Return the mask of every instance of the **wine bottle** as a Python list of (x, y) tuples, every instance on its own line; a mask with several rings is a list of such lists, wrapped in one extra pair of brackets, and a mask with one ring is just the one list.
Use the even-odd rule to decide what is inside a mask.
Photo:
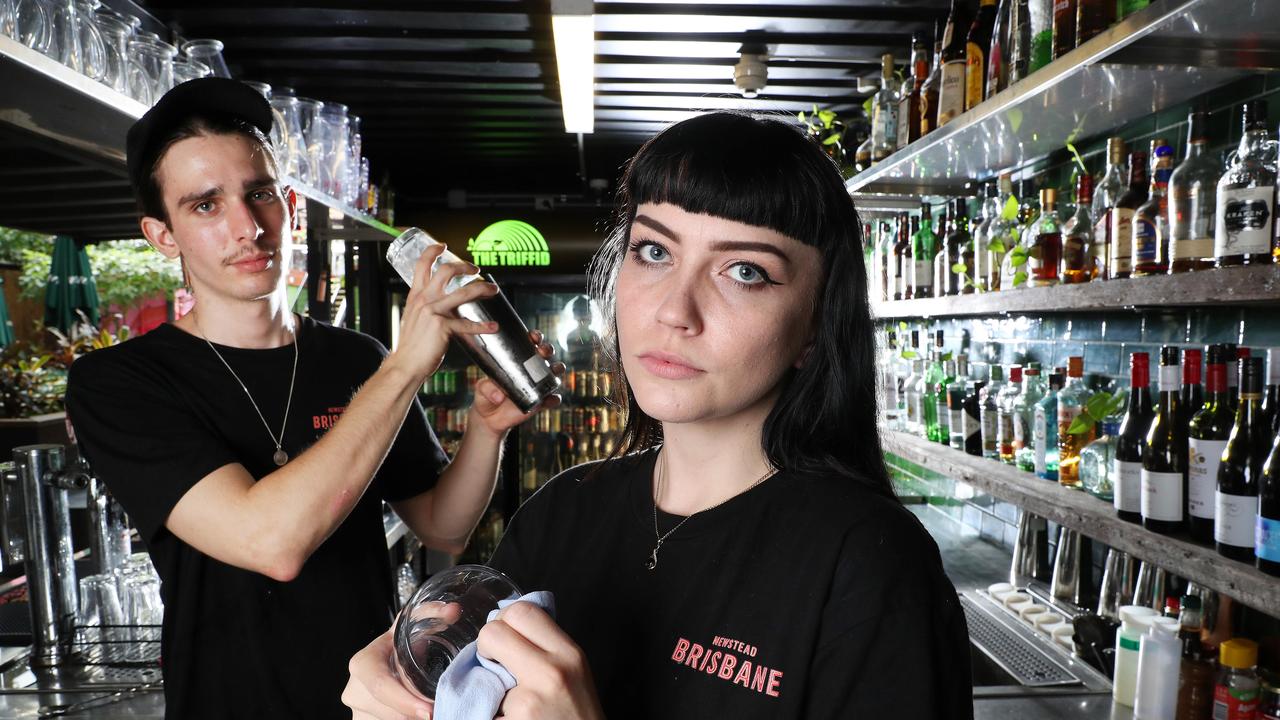
[(1133, 220), (1136, 209), (1146, 201), (1147, 156), (1146, 152), (1132, 152), (1129, 161), (1129, 186), (1116, 202), (1111, 214), (1110, 253), (1110, 280), (1130, 277), (1132, 266), (1132, 254)]
[(1234, 422), (1226, 386), (1226, 372), (1225, 349), (1220, 345), (1213, 345), (1208, 350), (1208, 396), (1203, 405), (1190, 420), (1188, 431), (1188, 514), (1191, 537), (1199, 542), (1208, 543), (1213, 542), (1215, 497), (1219, 464)]
[(1135, 352), (1130, 355), (1130, 390), (1127, 409), (1120, 426), (1113, 464), (1113, 503), (1120, 518), (1135, 523), (1141, 522), (1141, 480), (1143, 439), (1153, 416), (1152, 399), (1150, 393), (1149, 355), (1144, 352)]
[(1254, 561), (1255, 532), (1259, 495), (1259, 477), (1264, 459), (1265, 443), (1271, 438), (1261, 425), (1261, 402), (1263, 386), (1263, 365), (1261, 357), (1241, 359), (1241, 390), (1234, 423), (1218, 469), (1215, 503), (1215, 542), (1219, 555), (1250, 563)]
[(981, 0), (978, 13), (969, 30), (966, 45), (966, 85), (965, 108), (970, 109), (981, 103), (986, 96), (987, 66), (990, 61), (996, 17), (996, 0)]
[(1184, 490), (1186, 483), (1187, 441), (1186, 428), (1179, 421), (1180, 386), (1179, 349), (1166, 345), (1161, 351), (1160, 378), (1160, 394), (1156, 411), (1144, 440), (1142, 454), (1142, 482), (1141, 509), (1144, 527), (1157, 533), (1172, 534), (1184, 527)]
[(964, 112), (967, 65), (966, 43), (970, 20), (967, 11), (967, 4), (962, 0), (952, 0), (952, 6), (943, 37), (941, 76), (937, 122), (939, 128)]
[(1259, 569), (1272, 576), (1280, 576), (1280, 435), (1275, 433), (1267, 457), (1263, 464), (1259, 482), (1259, 505), (1255, 531), (1255, 544), (1256, 564)]

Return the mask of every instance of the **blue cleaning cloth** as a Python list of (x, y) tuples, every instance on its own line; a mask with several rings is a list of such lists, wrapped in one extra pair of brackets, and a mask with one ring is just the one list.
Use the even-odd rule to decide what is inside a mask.
[[(442, 674), (437, 684), (433, 718), (437, 720), (493, 720), (507, 691), (516, 686), (516, 680), (501, 664), (478, 655), (476, 642), (472, 642), (462, 649)], [(554, 595), (548, 591), (534, 591), (522, 596), (499, 601), (499, 610), (517, 602), (531, 602), (554, 616)], [(487, 622), (492, 621), (499, 611), (495, 610), (488, 615)]]

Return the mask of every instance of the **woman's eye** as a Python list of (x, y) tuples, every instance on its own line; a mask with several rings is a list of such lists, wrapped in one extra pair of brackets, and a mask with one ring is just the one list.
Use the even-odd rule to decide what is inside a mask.
[(765, 277), (759, 269), (749, 264), (744, 263), (740, 263), (733, 266), (730, 273), (733, 279), (744, 284), (757, 284), (765, 281)]
[(660, 262), (666, 259), (667, 254), (665, 249), (655, 244), (646, 244), (640, 248), (640, 255), (642, 259), (652, 262)]

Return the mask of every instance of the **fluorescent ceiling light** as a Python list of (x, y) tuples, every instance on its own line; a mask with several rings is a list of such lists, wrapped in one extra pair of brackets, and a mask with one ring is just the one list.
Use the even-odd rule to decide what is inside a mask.
[(594, 26), (593, 3), (589, 0), (552, 0), (552, 27), (557, 61), (562, 107), (566, 133), (592, 133), (594, 128), (593, 86), (594, 82)]

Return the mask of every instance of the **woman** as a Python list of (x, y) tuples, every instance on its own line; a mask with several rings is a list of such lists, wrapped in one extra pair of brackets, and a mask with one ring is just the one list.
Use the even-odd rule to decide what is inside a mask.
[[(479, 652), (504, 664), (519, 681), (502, 705), (506, 717), (607, 718), (967, 718), (972, 716), (967, 634), (963, 614), (931, 537), (893, 495), (876, 429), (875, 354), (857, 215), (834, 163), (788, 124), (719, 112), (680, 122), (649, 140), (630, 163), (622, 179), (616, 225), (592, 268), (593, 292), (609, 322), (603, 345), (613, 354), (627, 419), (619, 458), (571, 469), (547, 484), (517, 513), (491, 563), (525, 589), (553, 590), (558, 603), (555, 620), (524, 602), (510, 607), (480, 635)], [(425, 709), (387, 676), (388, 635), (355, 657), (345, 699), (359, 717), (420, 716)]]

